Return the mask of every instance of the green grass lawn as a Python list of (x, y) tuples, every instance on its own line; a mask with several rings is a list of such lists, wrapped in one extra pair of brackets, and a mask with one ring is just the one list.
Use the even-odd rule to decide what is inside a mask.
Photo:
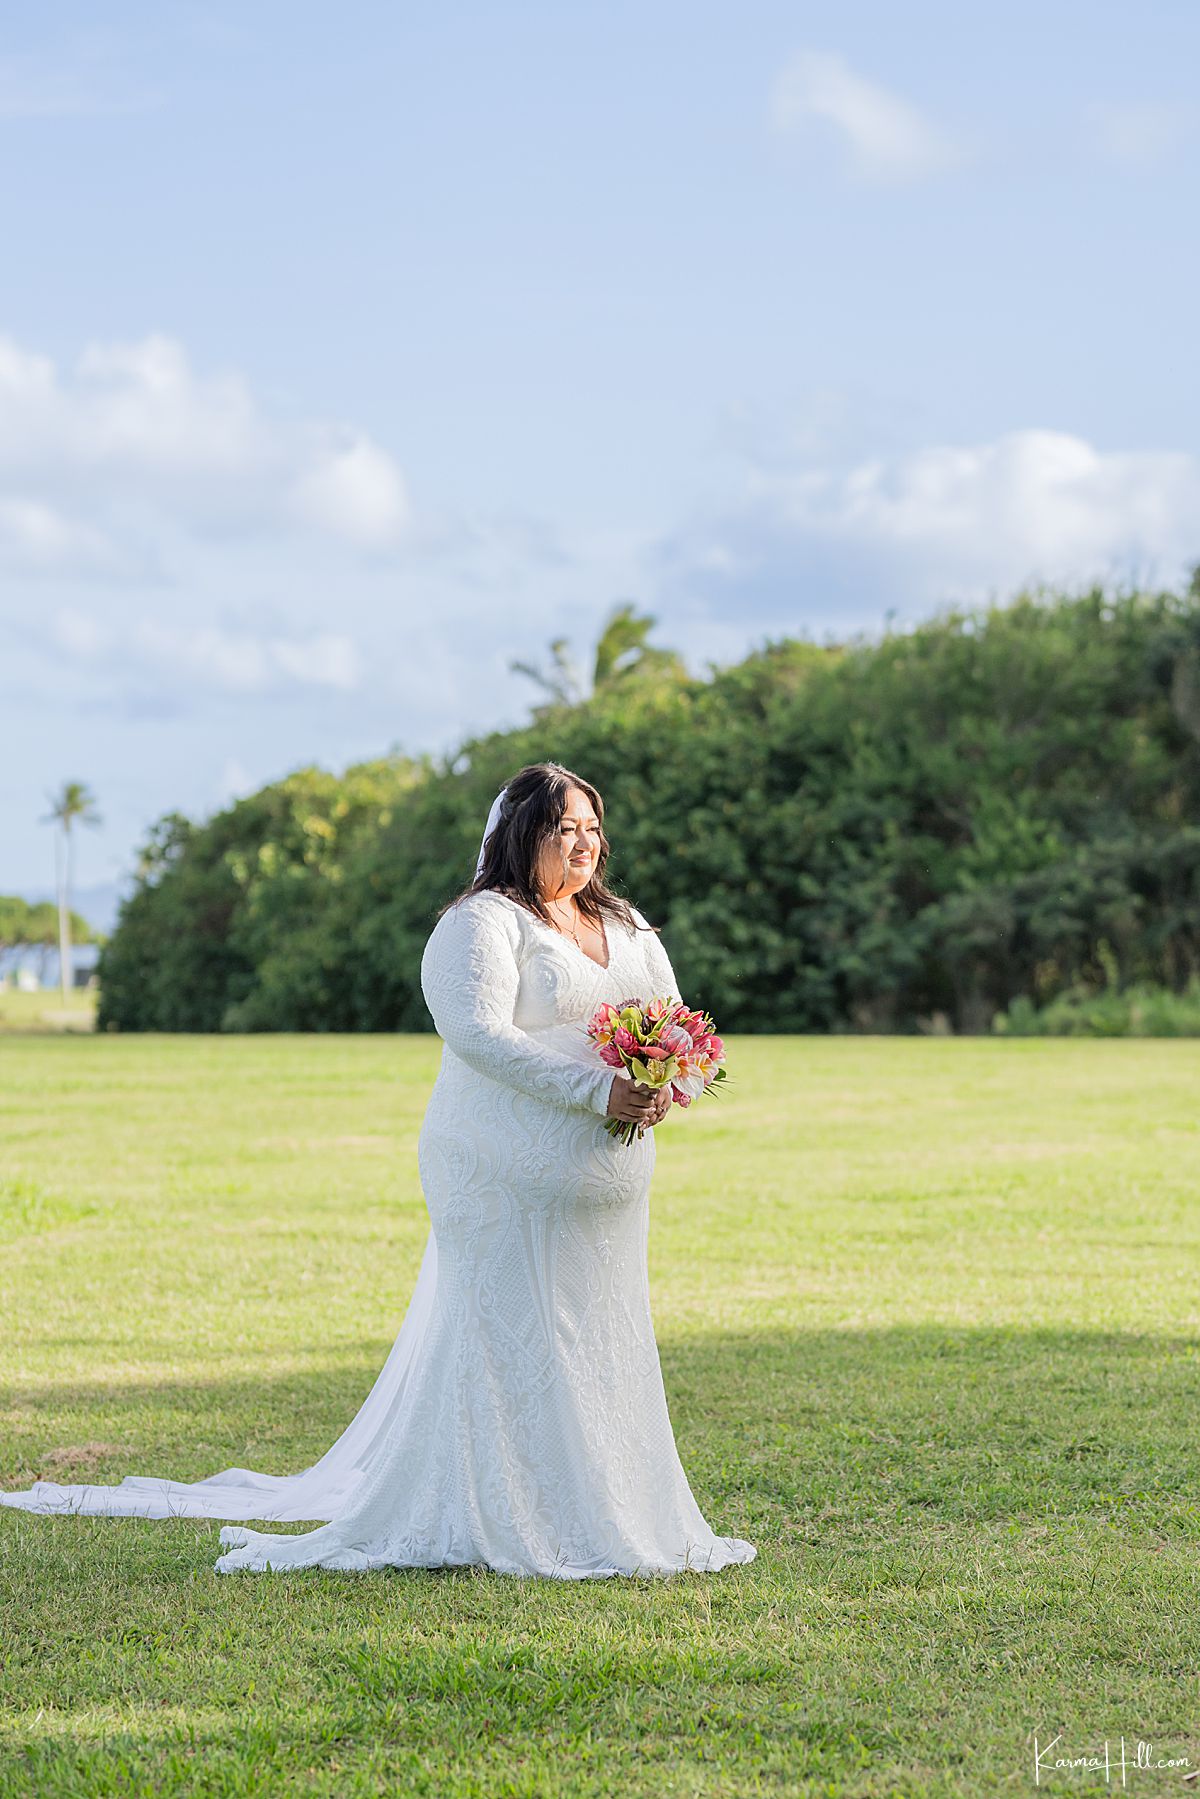
[(94, 1028), (98, 996), (96, 989), (77, 989), (70, 992), (65, 1006), (59, 989), (44, 989), (33, 992), (23, 992), (0, 986), (0, 1034), (23, 1033), (91, 1032)]
[[(1075, 1756), (1104, 1743), (1200, 1762), (1200, 1451), (1195, 1394), (1200, 1361), (1200, 1044), (1185, 1042), (836, 1039), (735, 1040), (729, 1090), (663, 1127), (652, 1204), (651, 1285), (668, 1396), (684, 1466), (713, 1528), (757, 1542), (759, 1560), (714, 1576), (559, 1584), (469, 1571), (216, 1576), (216, 1524), (0, 1515), (0, 1793), (520, 1796), (1014, 1794), (1034, 1791), (1033, 1733)], [(194, 1038), (7, 1036), (0, 1048), (0, 1482), (205, 1475), (232, 1463), (281, 1472), (307, 1465), (340, 1433), (377, 1373), (407, 1303), (426, 1233), (415, 1140), (439, 1052), (435, 1038)], [(1141, 1793), (1191, 1792), (1176, 1770), (1128, 1773)], [(1076, 1769), (1041, 1781), (1073, 1796), (1112, 1790)]]

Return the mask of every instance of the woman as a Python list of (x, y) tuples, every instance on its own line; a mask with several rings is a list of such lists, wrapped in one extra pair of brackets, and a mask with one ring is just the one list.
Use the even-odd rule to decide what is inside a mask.
[[(570, 1578), (719, 1568), (755, 1557), (750, 1542), (714, 1535), (700, 1513), (675, 1450), (651, 1319), (647, 1275), (648, 1193), (664, 1102), (597, 1060), (584, 1026), (601, 1000), (679, 992), (667, 954), (642, 915), (604, 886), (603, 802), (593, 786), (555, 763), (524, 767), (493, 803), (472, 885), (441, 912), (422, 956), (421, 987), (445, 1047), (417, 1147), (431, 1230), (413, 1299), (387, 1363), (355, 1419), (323, 1459), (297, 1476), (273, 1477), (235, 1468), (193, 1484), (130, 1477), (118, 1487), (63, 1487), (46, 1482), (0, 1500), (31, 1510), (329, 1521), (299, 1536), (225, 1527), (218, 1570), (483, 1565), (504, 1573)], [(639, 1125), (628, 1146), (605, 1132), (606, 1116)]]

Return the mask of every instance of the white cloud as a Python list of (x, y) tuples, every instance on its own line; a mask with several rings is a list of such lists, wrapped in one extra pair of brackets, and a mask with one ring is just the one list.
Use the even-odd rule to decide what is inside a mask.
[[(31, 422), (40, 427), (49, 453), (94, 467), (139, 468), (152, 464), (160, 471), (241, 476), (267, 466), (289, 448), (261, 414), (242, 380), (228, 373), (201, 378), (194, 373), (182, 344), (160, 334), (133, 343), (89, 344), (78, 359), (74, 379), (61, 387), (40, 368), (35, 390), (43, 404)], [(0, 439), (0, 449), (14, 454), (11, 431)]]
[(743, 493), (718, 524), (693, 542), (683, 533), (669, 557), (697, 587), (750, 589), (793, 608), (839, 594), (859, 604), (873, 594), (925, 606), (950, 597), (969, 601), (1038, 581), (1072, 582), (1126, 576), (1173, 581), (1200, 556), (1200, 459), (1173, 451), (1106, 452), (1071, 434), (1031, 428), (978, 445), (930, 447), (889, 459), (868, 459), (840, 471), (813, 466), (751, 471)]
[(273, 638), (268, 640), (268, 651), (276, 667), (296, 682), (350, 691), (358, 686), (361, 673), (358, 651), (352, 640), (346, 636), (334, 633), (319, 633), (306, 638)]
[[(263, 408), (240, 375), (197, 373), (180, 343), (161, 334), (134, 342), (89, 345), (69, 372), (8, 339), (0, 338), (0, 506), (43, 508), (44, 530), (30, 512), (22, 532), (31, 550), (80, 568), (87, 548), (95, 564), (145, 560), (145, 532), (175, 528), (201, 534), (234, 530), (280, 534), (310, 528), (360, 548), (385, 549), (401, 541), (409, 520), (403, 475), (389, 454), (362, 433), (330, 421), (282, 418)], [(17, 536), (20, 523), (14, 511), (7, 534)], [(57, 535), (50, 525), (51, 514), (61, 519)]]
[(91, 660), (103, 654), (111, 641), (112, 633), (103, 622), (73, 607), (66, 607), (59, 610), (52, 623), (52, 636), (55, 644), (69, 656), (78, 660)]
[(124, 675), (177, 681), (236, 694), (255, 693), (295, 686), (325, 688), (348, 692), (358, 688), (362, 674), (360, 654), (352, 638), (344, 634), (318, 631), (306, 634), (257, 632), (214, 624), (187, 625), (143, 615), (124, 626), (111, 626), (76, 608), (63, 608), (53, 617), (51, 641), (66, 658), (79, 663), (102, 664), (106, 678)]
[(798, 521), (819, 529), (866, 532), (894, 543), (937, 545), (988, 567), (1015, 559), (1051, 570), (1120, 555), (1132, 547), (1181, 553), (1200, 513), (1200, 465), (1189, 455), (1167, 452), (1104, 453), (1074, 435), (1027, 429), (979, 446), (928, 448), (892, 463), (864, 462), (842, 479), (801, 478), (787, 497)]
[(1194, 128), (1194, 121), (1176, 108), (1164, 105), (1127, 104), (1093, 109), (1090, 118), (1092, 140), (1096, 148), (1109, 160), (1133, 168), (1158, 166), (1185, 143)]
[(45, 502), (16, 495), (0, 495), (0, 564), (23, 574), (68, 570), (76, 574), (110, 576), (130, 571), (127, 561), (102, 533), (70, 519)]
[(848, 147), (857, 170), (867, 178), (884, 181), (914, 180), (937, 172), (958, 160), (958, 152), (948, 139), (909, 102), (857, 73), (837, 53), (803, 51), (792, 57), (776, 79), (770, 102), (770, 119), (776, 132), (790, 137), (814, 120), (833, 126)]
[(398, 537), (410, 519), (405, 485), (396, 464), (367, 439), (359, 436), (340, 448), (332, 449), (299, 479), (294, 493), (299, 514), (331, 531), (368, 547), (387, 544)]

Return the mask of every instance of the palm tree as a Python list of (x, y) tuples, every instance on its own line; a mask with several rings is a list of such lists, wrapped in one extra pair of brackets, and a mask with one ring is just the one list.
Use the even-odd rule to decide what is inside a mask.
[(659, 621), (651, 614), (637, 614), (632, 603), (626, 602), (615, 607), (607, 620), (597, 645), (594, 670), (594, 689), (608, 686), (629, 675), (656, 672), (686, 672), (682, 660), (676, 652), (651, 646), (646, 640)]
[(60, 983), (63, 1004), (67, 1001), (71, 953), (70, 893), (72, 874), (73, 826), (77, 822), (94, 827), (101, 823), (94, 796), (83, 782), (64, 782), (57, 796), (48, 795), (52, 811), (41, 821), (56, 824), (61, 828), (55, 839), (55, 856), (59, 935)]
[(521, 660), (510, 661), (510, 671), (527, 675), (546, 691), (551, 705), (573, 705), (583, 698), (579, 674), (570, 654), (567, 639), (557, 639), (550, 644), (551, 668), (546, 673), (534, 665)]
[[(648, 645), (646, 639), (658, 622), (653, 615), (636, 613), (633, 603), (618, 604), (607, 618), (596, 646), (591, 691), (598, 691), (632, 675), (651, 673), (686, 673), (685, 665), (676, 652)], [(535, 717), (556, 707), (578, 704), (585, 696), (579, 674), (564, 638), (550, 643), (551, 665), (547, 672), (525, 661), (510, 661), (510, 669), (532, 678), (548, 695), (547, 707), (535, 710)]]

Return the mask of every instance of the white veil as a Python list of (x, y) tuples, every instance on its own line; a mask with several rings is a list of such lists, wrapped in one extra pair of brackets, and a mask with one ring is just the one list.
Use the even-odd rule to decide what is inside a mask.
[[(433, 1316), (437, 1282), (437, 1241), (430, 1227), (414, 1289), (390, 1354), (355, 1417), (326, 1453), (310, 1467), (292, 1475), (273, 1475), (233, 1466), (197, 1482), (186, 1483), (151, 1476), (127, 1476), (118, 1486), (66, 1485), (40, 1480), (24, 1492), (0, 1493), (0, 1504), (32, 1512), (144, 1517), (197, 1516), (232, 1520), (312, 1521), (333, 1522), (350, 1503), (360, 1481), (368, 1477), (375, 1458), (411, 1402), (415, 1385), (410, 1377)], [(501, 788), (490, 809), (475, 870), (481, 870), (485, 845), (500, 818), (505, 788)]]
[(482, 837), (476, 864), (475, 879), (479, 876), (482, 870), (487, 843), (502, 815), (503, 803), (507, 790), (507, 783), (500, 789), (492, 803)]

